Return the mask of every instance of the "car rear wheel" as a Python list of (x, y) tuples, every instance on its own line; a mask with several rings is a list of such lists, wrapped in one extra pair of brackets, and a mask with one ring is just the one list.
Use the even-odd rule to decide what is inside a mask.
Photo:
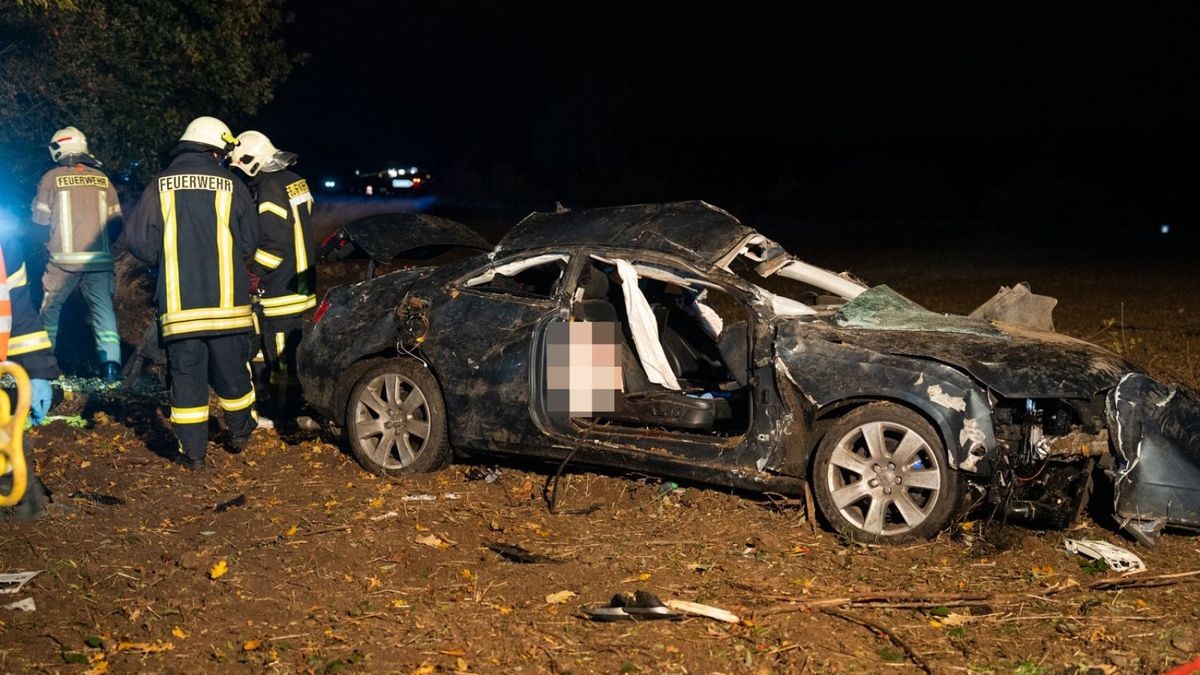
[(949, 466), (944, 445), (933, 428), (922, 416), (911, 410), (891, 403), (875, 403), (857, 409), (837, 421), (826, 433), (815, 455), (812, 477), (815, 496), (822, 513), (834, 528), (858, 540), (881, 542), (899, 542), (933, 537), (948, 525), (957, 512), (963, 492), (961, 475)]
[(376, 474), (393, 475), (434, 471), (444, 466), (451, 460), (447, 438), (445, 407), (439, 386), (429, 370), (416, 360), (398, 359), (384, 362), (366, 372), (353, 387), (348, 401), (346, 433), (352, 454), (364, 468)]

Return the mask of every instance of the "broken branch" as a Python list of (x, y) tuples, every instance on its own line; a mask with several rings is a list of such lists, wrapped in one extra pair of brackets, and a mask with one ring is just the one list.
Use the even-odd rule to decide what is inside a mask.
[(895, 645), (905, 652), (911, 661), (925, 673), (931, 674), (932, 670), (920, 655), (905, 641), (889, 629), (864, 618), (834, 609), (823, 608), (822, 613), (865, 627), (877, 633), (885, 636)]

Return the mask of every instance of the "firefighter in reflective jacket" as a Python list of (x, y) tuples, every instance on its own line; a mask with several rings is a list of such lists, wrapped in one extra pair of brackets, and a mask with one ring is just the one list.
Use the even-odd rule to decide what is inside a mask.
[[(8, 334), (7, 346), (0, 338), (0, 359), (6, 358), (22, 366), (30, 377), (31, 395), (30, 422), (36, 425), (44, 421), (51, 406), (52, 396), (50, 380), (59, 377), (58, 366), (39, 317), (32, 304), (27, 283), (27, 271), (20, 242), (16, 236), (17, 228), (16, 218), (6, 211), (0, 211), (0, 289), (0, 334)], [(28, 436), (25, 445), (26, 463), (29, 468), (24, 498), (8, 512), (0, 512), (0, 520), (10, 513), (21, 518), (31, 518), (39, 512), (48, 499), (45, 488), (32, 469), (31, 456), (32, 444)], [(7, 494), (12, 489), (12, 474), (0, 475), (0, 493)]]
[(208, 392), (210, 383), (218, 398), (229, 434), (229, 449), (235, 453), (244, 448), (254, 427), (254, 396), (248, 365), (249, 334), (254, 331), (247, 268), (260, 238), (253, 200), (245, 185), (220, 163), (238, 142), (223, 122), (211, 117), (199, 117), (189, 124), (173, 152), (172, 162), (147, 187), (126, 227), (131, 252), (143, 261), (158, 266), (157, 305), (161, 335), (165, 343), (171, 379), (171, 420), (190, 470), (204, 470), (208, 436)]
[[(285, 392), (295, 393), (296, 371), (296, 350), (301, 337), (302, 320), (305, 313), (316, 305), (315, 288), (315, 244), (311, 218), (314, 200), (305, 180), (289, 169), (297, 160), (295, 153), (279, 151), (263, 133), (247, 130), (238, 136), (239, 144), (232, 156), (232, 164), (247, 175), (256, 198), (261, 235), (251, 268), (252, 273), (261, 279), (259, 305), (263, 352), (269, 376), (273, 373)], [(284, 394), (273, 397), (272, 414), (295, 413), (299, 405), (298, 397)], [(260, 376), (258, 390), (262, 392), (265, 388)]]
[(110, 243), (121, 217), (121, 210), (116, 192), (107, 176), (99, 170), (100, 163), (88, 152), (87, 139), (77, 128), (69, 126), (56, 132), (49, 143), (49, 151), (57, 166), (42, 176), (32, 208), (35, 236), (48, 248), (49, 260), (43, 278), (42, 318), (51, 342), (55, 343), (62, 307), (75, 288), (79, 287), (88, 305), (103, 377), (111, 383), (120, 378), (120, 342), (113, 302), (115, 286), (113, 260)]

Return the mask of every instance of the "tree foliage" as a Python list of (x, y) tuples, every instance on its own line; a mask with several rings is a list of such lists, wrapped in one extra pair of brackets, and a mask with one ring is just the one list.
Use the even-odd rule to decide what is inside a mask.
[(129, 173), (134, 190), (159, 168), (161, 155), (173, 145), (189, 120), (200, 115), (218, 116), (234, 128), (271, 99), (274, 89), (303, 57), (287, 53), (280, 33), (286, 18), (282, 0), (189, 0), (186, 4), (156, 0), (0, 0), (0, 178), (13, 187), (30, 186), (49, 163), (45, 144), (56, 129), (72, 124), (88, 134), (90, 149), (110, 171)]

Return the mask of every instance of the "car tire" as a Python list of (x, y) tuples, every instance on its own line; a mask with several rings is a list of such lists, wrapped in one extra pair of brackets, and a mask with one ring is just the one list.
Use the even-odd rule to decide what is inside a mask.
[(917, 412), (896, 404), (881, 402), (857, 408), (835, 422), (825, 434), (815, 454), (811, 478), (814, 495), (823, 516), (836, 531), (857, 541), (895, 543), (932, 538), (949, 525), (958, 512), (964, 485), (961, 473), (950, 467), (943, 441), (929, 422)]
[(436, 471), (450, 462), (451, 454), (447, 438), (445, 404), (438, 383), (429, 370), (421, 363), (413, 359), (394, 359), (376, 365), (360, 377), (351, 390), (346, 409), (346, 437), (352, 454), (365, 469), (379, 475), (398, 475)]

